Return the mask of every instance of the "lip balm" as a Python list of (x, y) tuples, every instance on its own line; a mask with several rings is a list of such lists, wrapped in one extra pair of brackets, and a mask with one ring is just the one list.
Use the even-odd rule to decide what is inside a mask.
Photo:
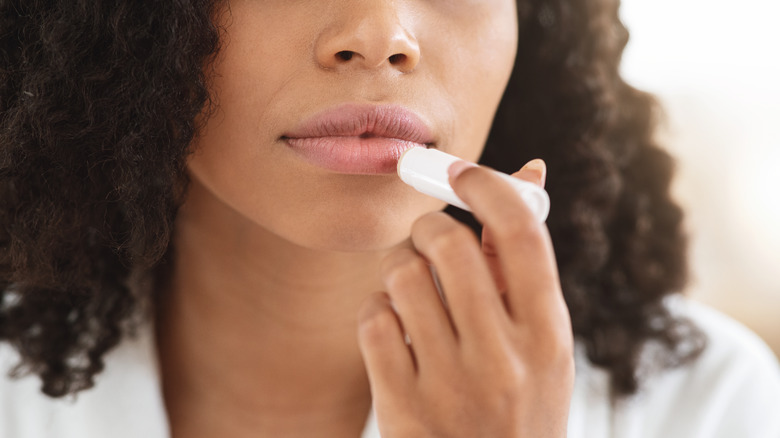
[[(413, 147), (404, 152), (398, 162), (397, 172), (402, 181), (420, 192), (438, 199), (465, 210), (471, 211), (470, 207), (457, 196), (448, 181), (448, 169), (451, 164), (462, 159), (433, 148)], [(532, 212), (536, 219), (540, 222), (544, 222), (549, 214), (550, 202), (549, 196), (545, 190), (534, 184), (497, 171), (492, 171), (511, 184)]]

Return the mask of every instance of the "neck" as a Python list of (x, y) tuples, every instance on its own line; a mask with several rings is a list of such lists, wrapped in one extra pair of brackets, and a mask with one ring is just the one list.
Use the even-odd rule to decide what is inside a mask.
[(382, 288), (377, 267), (387, 251), (368, 253), (348, 253), (314, 250), (295, 245), (251, 223), (193, 182), (187, 202), (177, 216), (173, 246), (173, 264), (158, 314), (158, 342), (166, 403), (173, 424), (178, 412), (231, 412), (223, 418), (244, 414), (253, 424), (246, 427), (257, 432), (265, 422), (286, 420), (301, 427), (309, 420), (312, 425), (326, 421), (345, 421), (348, 416), (362, 427), (370, 406), (369, 384), (356, 338), (356, 315), (361, 302), (367, 294)]

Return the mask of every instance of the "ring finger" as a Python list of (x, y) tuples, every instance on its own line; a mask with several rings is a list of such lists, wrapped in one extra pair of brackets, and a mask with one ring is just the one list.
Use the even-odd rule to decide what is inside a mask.
[(389, 294), (403, 326), (408, 334), (417, 363), (418, 372), (433, 360), (448, 360), (452, 357), (456, 341), (456, 333), (440, 297), (429, 266), (424, 258), (411, 249), (403, 248), (393, 252), (384, 261), (382, 267), (383, 278)]

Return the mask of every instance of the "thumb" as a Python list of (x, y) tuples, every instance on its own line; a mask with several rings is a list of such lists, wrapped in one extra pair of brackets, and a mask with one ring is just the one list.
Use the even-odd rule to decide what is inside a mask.
[(541, 159), (534, 159), (525, 164), (520, 170), (512, 174), (513, 176), (538, 185), (543, 188), (544, 188), (546, 180), (547, 168), (545, 162)]

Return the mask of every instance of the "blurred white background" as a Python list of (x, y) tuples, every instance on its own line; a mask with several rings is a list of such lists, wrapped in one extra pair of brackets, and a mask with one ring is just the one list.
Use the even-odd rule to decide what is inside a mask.
[(691, 238), (692, 280), (688, 294), (731, 315), (758, 333), (780, 356), (780, 24), (780, 0), (622, 0), (621, 16), (631, 35), (623, 60), (622, 72), (627, 81), (636, 87), (657, 94), (668, 117), (659, 137), (679, 162), (674, 194), (687, 211), (687, 229)]

